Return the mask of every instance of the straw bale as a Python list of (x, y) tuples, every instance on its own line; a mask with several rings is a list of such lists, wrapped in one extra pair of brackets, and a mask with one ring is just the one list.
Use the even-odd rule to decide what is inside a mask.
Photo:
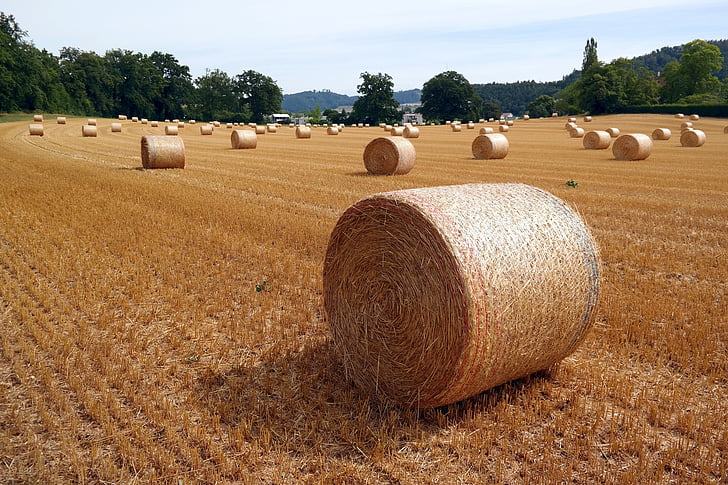
[(403, 134), (405, 138), (419, 138), (420, 134), (420, 129), (414, 126), (408, 126), (404, 128), (404, 132)]
[(295, 134), (296, 138), (306, 139), (310, 139), (311, 137), (311, 132), (312, 134), (311, 128), (303, 126), (298, 126), (295, 131)]
[(30, 136), (44, 136), (44, 127), (42, 123), (31, 123), (28, 127)]
[(668, 140), (671, 138), (672, 134), (670, 129), (666, 128), (659, 128), (654, 130), (652, 134), (652, 138), (655, 140), (659, 140), (663, 141)]
[(472, 153), (475, 159), (483, 160), (486, 159), (501, 159), (506, 157), (509, 149), (509, 142), (506, 136), (499, 134), (486, 134), (477, 136), (472, 143)]
[(212, 135), (213, 133), (214, 127), (209, 124), (205, 124), (200, 126), (200, 134), (203, 135)]
[(601, 150), (609, 148), (611, 142), (611, 138), (610, 134), (606, 131), (589, 131), (583, 138), (583, 145), (585, 149), (592, 150)]
[(179, 137), (173, 137), (148, 135), (141, 138), (141, 152), (142, 166), (146, 169), (185, 168), (185, 148), (183, 140)]
[(57, 124), (60, 124), (65, 125), (67, 121), (66, 117), (60, 117), (60, 116), (56, 118)]
[(682, 133), (680, 139), (681, 145), (684, 147), (700, 147), (704, 145), (706, 141), (706, 134), (701, 130), (687, 130)]
[(255, 149), (257, 146), (257, 130), (255, 133), (254, 131), (245, 129), (246, 130), (233, 130), (231, 134), (231, 145), (233, 149)]
[(381, 137), (373, 140), (366, 146), (363, 156), (365, 166), (368, 172), (375, 175), (399, 175), (406, 174), (414, 167), (416, 159), (416, 152), (414, 147), (409, 140), (399, 137)]
[(165, 135), (168, 135), (173, 136), (178, 135), (179, 131), (178, 126), (174, 125), (168, 125), (166, 126), (165, 127)]
[(612, 148), (614, 156), (618, 160), (634, 161), (647, 159), (651, 153), (653, 143), (650, 137), (644, 134), (625, 134), (617, 138), (614, 143)]
[(613, 127), (607, 129), (606, 132), (609, 133), (610, 137), (615, 138), (619, 136), (621, 132), (619, 128), (615, 128)]
[(404, 127), (392, 127), (391, 131), (390, 132), (391, 136), (403, 136), (404, 132)]
[(122, 132), (122, 124), (117, 122), (113, 122), (115, 123), (111, 123), (111, 132), (114, 133), (118, 133)]

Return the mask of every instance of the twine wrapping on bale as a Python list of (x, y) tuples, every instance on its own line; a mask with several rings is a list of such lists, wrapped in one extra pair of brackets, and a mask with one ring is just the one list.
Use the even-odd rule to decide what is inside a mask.
[(42, 123), (44, 120), (44, 118), (42, 114), (37, 114), (33, 115), (33, 122), (36, 123)]
[(616, 128), (609, 128), (605, 131), (611, 136), (609, 137), (615, 138), (619, 136), (621, 132), (620, 129)]
[(680, 113), (676, 114), (675, 113), (675, 118), (679, 119), (683, 119), (685, 116), (684, 114)]
[(390, 132), (391, 136), (403, 136), (404, 132), (404, 127), (393, 127)]
[(338, 135), (340, 130), (336, 127), (332, 126), (327, 128), (327, 135)]
[(83, 125), (82, 128), (82, 136), (85, 137), (97, 137), (97, 127), (94, 125)]
[(303, 126), (298, 126), (295, 131), (295, 135), (297, 139), (310, 139), (311, 137), (311, 128)]
[(504, 132), (509, 132), (510, 128), (509, 126), (505, 125), (500, 125), (499, 128), (499, 132), (503, 133)]
[(251, 130), (233, 130), (231, 134), (231, 145), (233, 149), (255, 149), (257, 146), (257, 134)]
[(585, 116), (583, 119), (584, 122), (592, 122), (592, 116)]
[(693, 128), (693, 123), (691, 122), (684, 122), (682, 123), (681, 124), (681, 131), (689, 128)]
[(28, 127), (30, 136), (44, 136), (44, 128), (43, 124), (39, 123), (31, 123)]
[(96, 126), (97, 124), (97, 120), (95, 119), (88, 119), (87, 121), (87, 125), (92, 126)]
[(684, 147), (699, 147), (703, 146), (706, 140), (706, 134), (701, 130), (687, 130), (682, 133), (680, 139), (681, 145)]
[(420, 134), (420, 129), (414, 126), (408, 126), (404, 128), (404, 132), (403, 134), (405, 138), (419, 138)]
[(571, 130), (570, 131), (570, 137), (573, 138), (580, 138), (584, 137), (585, 131), (583, 128), (576, 127)]
[(200, 126), (200, 134), (203, 135), (212, 135), (213, 133), (213, 126), (208, 124), (206, 124)]
[(600, 287), (600, 258), (596, 244), (581, 216), (560, 199), (538, 188), (519, 184), (476, 184), (414, 189), (379, 194), (363, 199), (344, 212), (332, 232), (324, 261), (323, 278), (324, 304), (336, 351), (347, 375), (363, 391), (381, 400), (423, 409), (455, 403), (501, 384), (550, 367), (572, 353), (583, 340), (595, 319)]
[(165, 126), (165, 135), (174, 136), (178, 135), (179, 131), (178, 127), (175, 125), (169, 125)]
[(156, 136), (149, 135), (141, 137), (141, 150), (142, 166), (146, 169), (185, 168), (185, 147), (182, 138), (177, 137), (173, 138), (164, 136)]
[(114, 122), (116, 123), (111, 123), (111, 132), (113, 133), (117, 133), (122, 132), (122, 124), (120, 123)]
[(472, 153), (475, 159), (481, 160), (490, 159), (502, 159), (507, 156), (509, 148), (509, 142), (506, 136), (499, 134), (486, 134), (477, 136), (472, 143)]
[(663, 141), (668, 140), (671, 138), (672, 134), (670, 129), (664, 128), (659, 128), (654, 130), (652, 134), (652, 138), (655, 140), (659, 140)]
[(407, 174), (414, 167), (416, 159), (416, 152), (414, 147), (409, 140), (399, 137), (381, 137), (373, 140), (366, 146), (363, 156), (365, 167), (369, 173), (376, 175), (398, 175)]
[(460, 124), (452, 124), (450, 125), (453, 132), (461, 132), (461, 128), (462, 129)]
[(266, 127), (263, 125), (255, 125), (255, 133), (258, 134), (265, 134), (266, 132)]
[(57, 124), (61, 124), (65, 125), (67, 121), (66, 117), (57, 117), (56, 122), (57, 120)]
[(488, 127), (484, 127), (479, 130), (479, 134), (483, 135), (486, 134), (490, 134), (494, 133), (494, 132), (493, 128)]
[(585, 149), (590, 150), (601, 150), (609, 148), (611, 142), (611, 138), (610, 134), (606, 131), (590, 131), (584, 136), (583, 141), (583, 145)]
[(698, 121), (700, 118), (700, 116), (696, 114), (692, 114), (694, 115), (690, 115), (690, 120), (694, 121)]
[(617, 160), (633, 161), (644, 160), (650, 156), (653, 144), (651, 138), (644, 134), (627, 134), (619, 136), (613, 145), (613, 154)]

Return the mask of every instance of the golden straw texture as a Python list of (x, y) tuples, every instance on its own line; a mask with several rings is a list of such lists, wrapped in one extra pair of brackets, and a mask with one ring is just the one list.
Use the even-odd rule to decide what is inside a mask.
[(115, 123), (111, 123), (111, 132), (113, 133), (117, 133), (122, 132), (122, 124), (117, 122), (113, 122)]
[(682, 123), (681, 124), (681, 130), (684, 130), (688, 128), (692, 128), (693, 127), (693, 123), (691, 122), (684, 122)]
[(611, 138), (615, 138), (619, 136), (621, 132), (619, 128), (617, 128), (611, 127), (613, 128), (609, 128), (605, 131), (610, 135)]
[(29, 135), (32, 136), (44, 136), (44, 127), (42, 123), (31, 123), (28, 128), (29, 130)]
[(118, 119), (122, 121), (125, 120), (127, 120), (127, 116), (125, 115), (118, 115)]
[(659, 128), (654, 130), (652, 134), (652, 138), (655, 140), (659, 140), (663, 141), (668, 140), (671, 138), (672, 134), (670, 129), (666, 128)]
[(178, 135), (179, 131), (178, 127), (175, 125), (169, 125), (165, 126), (165, 135), (174, 136)]
[(339, 218), (330, 238), (323, 271), (324, 303), (335, 346), (346, 373), (361, 389), (380, 399), (405, 406), (432, 407), (456, 402), (508, 381), (548, 368), (573, 352), (592, 325), (599, 295), (600, 267), (597, 245), (581, 218), (561, 200), (542, 190), (522, 184), (474, 184), (405, 190), (370, 196), (351, 207)]
[(213, 133), (213, 126), (209, 124), (205, 124), (200, 126), (200, 134), (203, 135), (212, 135)]
[(626, 134), (621, 136), (613, 143), (613, 154), (617, 160), (634, 161), (647, 159), (651, 153), (653, 143), (650, 137), (644, 134)]
[(592, 117), (590, 116), (585, 116), (583, 119), (584, 122), (592, 122)]
[(690, 115), (690, 120), (694, 121), (698, 121), (700, 118), (700, 116), (696, 114), (692, 114), (694, 115)]
[(66, 117), (57, 117), (56, 122), (57, 120), (57, 124), (61, 124), (65, 125), (67, 121)]
[(728, 127), (727, 125), (724, 129), (724, 134), (728, 134)]
[(258, 134), (265, 134), (266, 132), (266, 126), (264, 125), (256, 125), (255, 128), (255, 133)]
[(98, 125), (97, 124), (97, 120), (95, 119), (88, 119), (87, 121), (87, 125), (94, 126)]
[(159, 126), (159, 122), (157, 121), (151, 121), (150, 124), (151, 127), (157, 127)]
[(408, 126), (404, 128), (404, 132), (403, 134), (405, 138), (419, 138), (420, 134), (420, 129), (414, 126)]
[(390, 132), (391, 136), (403, 136), (404, 132), (404, 127), (393, 127)]
[(82, 128), (82, 136), (85, 137), (97, 137), (97, 127), (94, 125), (83, 125)]
[(366, 146), (363, 156), (365, 167), (368, 172), (375, 175), (399, 175), (406, 174), (414, 167), (416, 159), (416, 152), (414, 146), (409, 140), (399, 137), (381, 137), (373, 140)]
[(42, 123), (44, 120), (44, 118), (42, 114), (37, 114), (33, 115), (33, 122), (36, 123)]
[(149, 135), (141, 137), (141, 152), (142, 166), (146, 169), (181, 168), (185, 168), (185, 147), (182, 138), (178, 137), (156, 136)]
[(486, 134), (490, 134), (494, 133), (494, 132), (493, 128), (488, 127), (484, 127), (479, 130), (479, 134), (483, 135)]
[(506, 125), (500, 125), (499, 128), (499, 132), (508, 132), (510, 129), (510, 127)]
[(570, 130), (570, 137), (573, 138), (581, 138), (584, 136), (585, 132), (586, 131), (582, 128), (576, 127)]
[(472, 153), (475, 159), (483, 160), (484, 159), (501, 159), (507, 156), (509, 148), (509, 142), (506, 136), (499, 134), (483, 134), (475, 138), (471, 145)]
[(450, 125), (453, 132), (461, 132), (462, 129), (460, 124), (457, 124), (453, 123)]
[(307, 139), (311, 138), (311, 132), (312, 134), (311, 128), (304, 126), (298, 126), (297, 128), (296, 126), (295, 134), (296, 138)]
[(338, 135), (340, 130), (339, 128), (334, 126), (331, 126), (327, 128), (327, 134), (330, 135)]
[(584, 136), (583, 141), (583, 145), (585, 149), (594, 150), (601, 150), (609, 148), (611, 141), (611, 137), (609, 133), (605, 131), (590, 131)]
[(680, 113), (679, 113), (675, 115), (675, 118), (679, 119), (683, 119), (685, 116), (684, 114)]
[(233, 149), (255, 149), (257, 146), (257, 133), (251, 130), (246, 129), (244, 130), (233, 130), (231, 134), (231, 145)]
[(687, 130), (682, 133), (680, 139), (681, 145), (684, 147), (700, 147), (704, 145), (706, 141), (706, 137), (705, 133), (701, 130)]

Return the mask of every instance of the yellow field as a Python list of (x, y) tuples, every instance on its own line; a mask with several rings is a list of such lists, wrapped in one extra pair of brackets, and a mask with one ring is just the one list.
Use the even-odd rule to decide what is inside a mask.
[[(679, 121), (668, 116), (603, 116), (579, 125), (591, 129), (619, 128), (648, 134), (661, 125), (673, 129), (673, 140), (656, 143), (651, 158), (642, 162), (616, 162), (609, 151), (586, 151), (563, 131), (564, 119), (520, 121), (508, 135), (512, 146), (506, 160), (474, 161), (469, 147), (478, 130), (452, 134), (447, 127), (423, 127), (415, 170), (405, 177), (369, 177), (360, 158), (365, 145), (382, 130), (348, 128), (336, 137), (315, 128), (311, 140), (296, 140), (290, 127), (259, 137), (257, 150), (230, 150), (229, 130), (218, 128), (212, 136), (199, 136), (199, 124), (181, 129), (187, 148), (186, 170), (141, 171), (139, 136), (164, 130), (124, 121), (124, 134), (110, 134), (110, 120), (99, 120), (99, 138), (80, 138), (81, 119), (71, 119), (64, 127), (47, 118), (45, 138), (27, 136), (27, 123), (0, 124), (0, 481), (87, 482), (320, 482), (460, 483), (568, 481), (581, 482), (718, 482), (728, 480), (728, 135), (722, 133), (726, 120), (700, 120), (709, 142), (700, 149), (679, 147)], [(460, 404), (421, 412), (397, 410), (372, 402), (345, 381), (331, 348), (322, 307), (321, 265), (329, 234), (341, 212), (359, 198), (379, 191), (447, 184), (515, 181), (536, 185), (570, 202), (582, 213), (599, 243), (604, 263), (602, 302), (595, 327), (578, 351), (549, 373), (500, 387)]]

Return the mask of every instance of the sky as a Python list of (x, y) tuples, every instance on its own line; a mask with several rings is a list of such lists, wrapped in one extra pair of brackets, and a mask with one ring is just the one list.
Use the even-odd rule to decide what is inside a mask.
[(349, 95), (355, 94), (361, 71), (386, 72), (394, 78), (395, 90), (418, 88), (431, 77), (445, 70), (457, 70), (473, 83), (504, 82), (523, 80), (551, 81), (559, 79), (581, 65), (584, 44), (589, 37), (597, 38), (600, 60), (638, 56), (664, 46), (678, 45), (697, 38), (712, 39), (728, 38), (728, 1), (644, 0), (611, 0), (607, 2), (562, 1), (511, 1), (441, 0), (352, 2), (308, 0), (244, 1), (222, 2), (179, 0), (171, 2), (127, 0), (115, 2), (28, 0), (3, 0), (0, 10), (13, 15), (35, 44), (57, 54), (61, 47), (70, 46), (103, 54), (107, 49), (122, 48), (147, 53), (157, 50), (173, 54), (196, 77), (215, 67), (234, 75), (251, 68), (274, 78), (285, 93), (326, 89)]

